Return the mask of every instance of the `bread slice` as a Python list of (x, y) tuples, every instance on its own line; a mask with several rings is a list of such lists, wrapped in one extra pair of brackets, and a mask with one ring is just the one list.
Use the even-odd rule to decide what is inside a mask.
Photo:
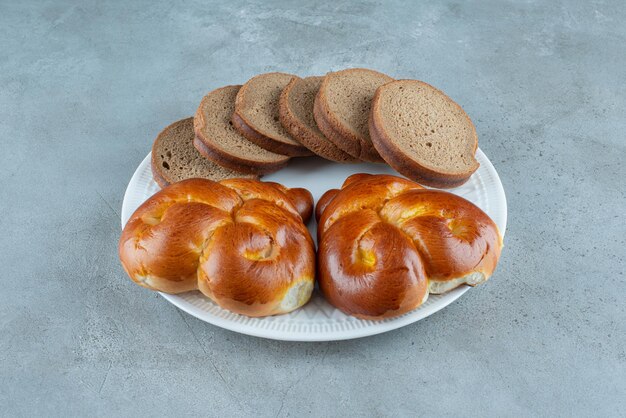
[(319, 128), (328, 139), (345, 152), (361, 160), (375, 162), (384, 162), (372, 144), (369, 133), (368, 124), (371, 102), (377, 87), (394, 80), (386, 75), (372, 70), (357, 68), (327, 74), (322, 83), (314, 103), (314, 117)]
[(326, 159), (342, 163), (356, 162), (360, 160), (348, 154), (329, 141), (318, 128), (313, 115), (313, 107), (315, 98), (324, 77), (310, 77), (304, 78), (294, 77), (282, 92), (279, 101), (279, 116), (281, 124), (290, 135), (316, 154)]
[(203, 157), (193, 146), (194, 134), (193, 118), (191, 117), (173, 123), (165, 128), (157, 137), (152, 148), (151, 167), (154, 179), (161, 187), (165, 187), (172, 183), (191, 178), (201, 178), (218, 181), (230, 178), (259, 178), (255, 175), (237, 172), (221, 166)]
[(194, 146), (203, 156), (225, 167), (238, 171), (253, 174), (267, 174), (278, 170), (288, 163), (290, 157), (269, 151), (249, 141), (234, 129), (231, 118), (235, 105), (235, 98), (241, 87), (237, 85), (220, 88), (208, 93), (202, 100), (194, 118), (194, 128), (196, 136), (194, 140)]
[(377, 90), (372, 105), (370, 121), (370, 132), (373, 144), (388, 164), (405, 176), (424, 185), (443, 188), (456, 187), (466, 182), (479, 166), (475, 156), (478, 141), (475, 127), (468, 116), (459, 105), (442, 92), (426, 83), (415, 80), (399, 80), (384, 85)]
[(236, 130), (249, 140), (263, 148), (276, 153), (292, 156), (301, 156), (312, 155), (311, 151), (289, 135), (279, 121), (279, 98), (282, 91), (285, 87), (295, 76), (288, 74), (275, 72), (257, 75), (244, 84), (237, 94), (234, 113), (232, 115), (232, 121)]

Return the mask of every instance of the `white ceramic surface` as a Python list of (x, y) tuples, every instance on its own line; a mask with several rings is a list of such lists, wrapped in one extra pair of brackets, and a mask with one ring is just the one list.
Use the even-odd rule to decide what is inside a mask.
[[(382, 333), (413, 323), (438, 311), (454, 301), (470, 288), (463, 286), (442, 295), (431, 295), (425, 304), (413, 311), (396, 318), (379, 321), (360, 320), (346, 315), (328, 304), (316, 289), (313, 295), (312, 300), (302, 308), (290, 314), (263, 318), (251, 318), (236, 314), (221, 308), (197, 291), (177, 295), (161, 294), (165, 299), (184, 311), (202, 320), (229, 330), (255, 336), (281, 340), (306, 341), (324, 341), (350, 339)], [(384, 164), (338, 164), (316, 158), (296, 158), (285, 168), (262, 179), (278, 182), (290, 187), (304, 187), (311, 191), (316, 201), (328, 189), (340, 187), (346, 177), (357, 172), (397, 174), (394, 170)], [(496, 222), (503, 236), (506, 228), (507, 216), (506, 197), (497, 172), (485, 154), (479, 149), (476, 154), (481, 166), (466, 184), (450, 191), (471, 201), (487, 213)], [(152, 178), (149, 154), (138, 167), (130, 181), (124, 197), (121, 216), (123, 226), (139, 205), (160, 189)], [(309, 228), (315, 238), (315, 221), (311, 220)], [(493, 279), (498, 280), (497, 273)]]

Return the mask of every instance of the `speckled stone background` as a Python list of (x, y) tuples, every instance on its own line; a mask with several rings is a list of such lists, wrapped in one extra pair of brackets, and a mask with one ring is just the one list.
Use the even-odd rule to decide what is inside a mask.
[[(338, 2), (265, 2), (254, 5), (235, 0), (211, 3), (167, 1), (106, 2), (0, 2), (0, 232), (0, 415), (12, 416), (438, 416), (626, 416), (625, 214), (626, 210), (626, 4), (622, 1), (508, 1)], [(224, 84), (241, 83), (256, 73), (277, 70), (309, 75), (355, 66), (371, 67), (398, 77), (423, 79), (448, 92), (474, 119), (482, 148), (499, 170), (509, 201), (509, 223), (502, 261), (492, 281), (433, 316), (394, 332), (360, 340), (314, 344), (277, 342), (239, 335), (199, 321), (177, 310), (156, 294), (136, 287), (125, 277), (116, 255), (121, 203), (127, 182), (159, 131), (168, 123), (192, 114), (204, 92)]]

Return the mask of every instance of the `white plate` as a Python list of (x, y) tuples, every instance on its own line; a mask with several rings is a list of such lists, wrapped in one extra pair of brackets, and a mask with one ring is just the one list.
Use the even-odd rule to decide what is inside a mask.
[[(324, 341), (350, 339), (382, 333), (413, 323), (438, 311), (454, 301), (470, 288), (463, 286), (442, 295), (431, 295), (425, 304), (413, 311), (396, 318), (379, 321), (361, 320), (344, 314), (327, 303), (316, 289), (311, 301), (302, 308), (289, 314), (263, 318), (250, 318), (224, 310), (197, 291), (176, 295), (160, 294), (167, 300), (184, 311), (202, 320), (226, 329), (250, 335), (280, 340), (305, 341)], [(339, 164), (316, 158), (293, 159), (289, 166), (273, 174), (265, 176), (264, 180), (279, 182), (289, 187), (304, 187), (311, 191), (316, 201), (328, 189), (340, 187), (346, 177), (357, 172), (397, 174), (394, 170), (384, 164)], [(479, 149), (476, 156), (481, 166), (466, 184), (450, 191), (471, 201), (487, 213), (496, 222), (503, 236), (506, 228), (507, 216), (506, 197), (497, 172), (485, 154)], [(151, 176), (150, 153), (138, 167), (130, 181), (124, 197), (121, 217), (123, 227), (137, 207), (160, 189)], [(308, 225), (315, 238), (315, 220)]]

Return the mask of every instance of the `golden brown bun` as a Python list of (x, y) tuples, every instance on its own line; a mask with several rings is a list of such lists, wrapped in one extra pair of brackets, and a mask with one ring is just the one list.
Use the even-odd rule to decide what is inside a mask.
[(219, 305), (234, 312), (255, 317), (286, 313), (298, 308), (309, 300), (314, 284), (315, 262), (314, 244), (304, 223), (311, 214), (313, 202), (311, 194), (303, 189), (289, 189), (283, 186), (250, 179), (229, 179), (218, 182), (202, 179), (190, 179), (170, 185), (157, 193), (140, 206), (131, 217), (123, 230), (119, 245), (119, 256), (124, 268), (133, 281), (143, 287), (168, 293), (180, 293), (197, 289)]
[(319, 214), (318, 231), (318, 280), (322, 291), (331, 304), (346, 313), (364, 319), (381, 319), (400, 315), (419, 307), (427, 298), (429, 293), (443, 293), (464, 284), (473, 286), (487, 280), (494, 271), (501, 251), (502, 241), (496, 225), (484, 212), (467, 200), (448, 192), (425, 189), (412, 181), (389, 175), (354, 174), (346, 180), (341, 190), (330, 190), (321, 198), (315, 211)]

